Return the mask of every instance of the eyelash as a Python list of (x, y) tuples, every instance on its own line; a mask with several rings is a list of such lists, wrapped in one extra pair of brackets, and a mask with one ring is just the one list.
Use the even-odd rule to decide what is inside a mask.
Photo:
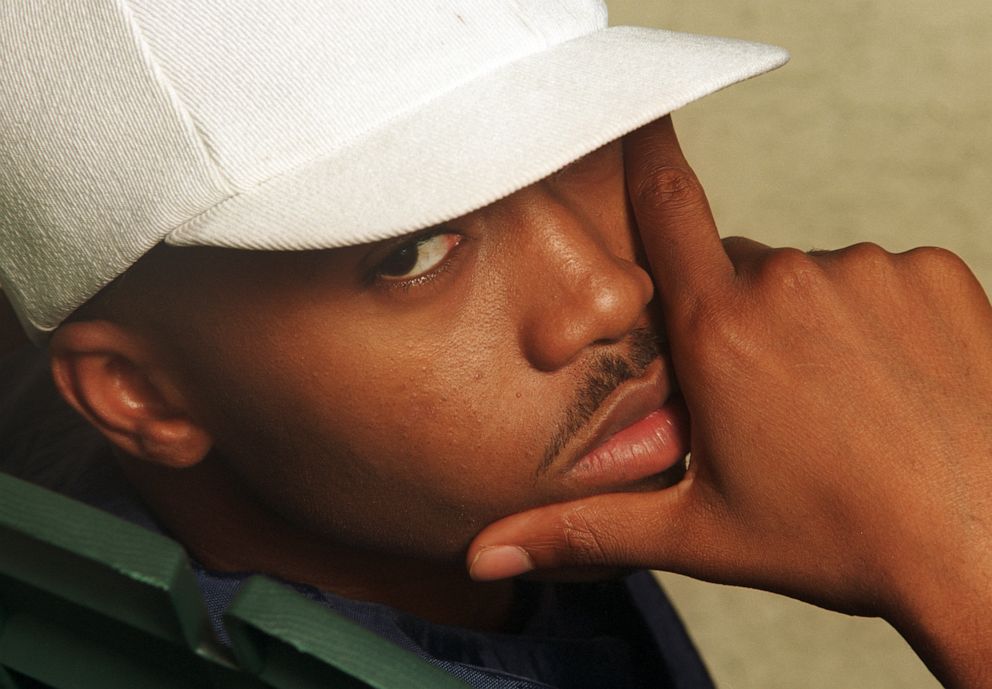
[[(432, 281), (452, 267), (454, 254), (460, 249), (466, 237), (448, 227), (438, 227), (426, 231), (415, 237), (401, 240), (389, 246), (368, 273), (366, 283), (371, 286), (380, 289), (390, 291), (398, 290), (406, 292), (411, 289)], [(418, 275), (407, 279), (397, 278), (388, 278), (382, 274), (383, 267), (387, 260), (397, 252), (408, 247), (415, 247), (440, 235), (454, 234), (458, 239), (441, 260), (433, 267)]]

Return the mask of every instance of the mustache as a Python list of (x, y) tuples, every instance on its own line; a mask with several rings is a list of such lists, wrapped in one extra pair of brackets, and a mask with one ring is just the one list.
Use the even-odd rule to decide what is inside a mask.
[(553, 431), (537, 473), (539, 475), (549, 469), (568, 443), (589, 421), (605, 400), (623, 383), (642, 376), (652, 362), (663, 355), (663, 341), (659, 334), (648, 328), (636, 328), (627, 336), (629, 351), (626, 357), (613, 354), (603, 355), (594, 360), (579, 387), (575, 398)]

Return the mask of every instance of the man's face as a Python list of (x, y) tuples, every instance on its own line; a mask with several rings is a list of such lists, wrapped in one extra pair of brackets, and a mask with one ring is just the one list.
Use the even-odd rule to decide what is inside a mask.
[(272, 253), (202, 250), (197, 260), (209, 266), (210, 281), (174, 306), (184, 310), (185, 329), (175, 340), (177, 365), (216, 447), (208, 462), (221, 462), (270, 509), (297, 525), (339, 544), (429, 559), (459, 558), (473, 535), (492, 520), (532, 506), (598, 492), (653, 488), (672, 478), (650, 463), (573, 469), (576, 462), (612, 434), (660, 407), (672, 391), (649, 307), (653, 292), (627, 203), (620, 142), (602, 148), (559, 173), (479, 211), (415, 235), (376, 244), (318, 252)]

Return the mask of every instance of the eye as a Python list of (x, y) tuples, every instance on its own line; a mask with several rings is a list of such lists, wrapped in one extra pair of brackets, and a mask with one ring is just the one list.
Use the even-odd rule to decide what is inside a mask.
[(461, 242), (462, 235), (451, 232), (439, 232), (404, 243), (387, 255), (378, 265), (375, 270), (376, 276), (387, 281), (402, 281), (414, 279), (427, 273), (441, 264), (453, 249)]

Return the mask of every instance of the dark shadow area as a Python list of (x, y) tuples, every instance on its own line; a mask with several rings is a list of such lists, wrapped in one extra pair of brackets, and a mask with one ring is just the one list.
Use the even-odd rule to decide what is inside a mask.
[(3, 356), (26, 343), (27, 339), (20, 325), (18, 320), (5, 296), (0, 291), (0, 357)]

